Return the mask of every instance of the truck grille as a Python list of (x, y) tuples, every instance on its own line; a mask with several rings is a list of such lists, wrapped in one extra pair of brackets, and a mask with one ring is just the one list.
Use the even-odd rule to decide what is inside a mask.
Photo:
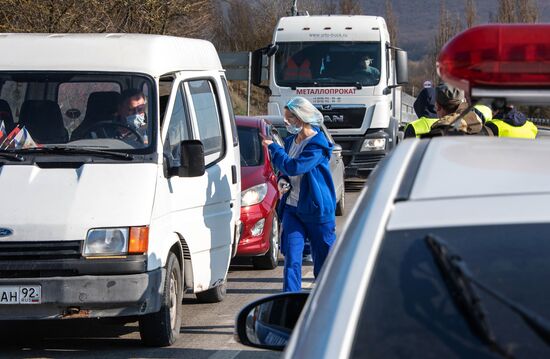
[(77, 259), (81, 257), (83, 241), (57, 241), (53, 242), (0, 242), (0, 261), (15, 261), (19, 260), (23, 261), (32, 260), (44, 260), (67, 259)]
[(327, 128), (332, 129), (340, 129), (361, 128), (363, 123), (367, 107), (363, 105), (317, 105), (317, 107), (322, 113), (324, 117), (324, 123)]

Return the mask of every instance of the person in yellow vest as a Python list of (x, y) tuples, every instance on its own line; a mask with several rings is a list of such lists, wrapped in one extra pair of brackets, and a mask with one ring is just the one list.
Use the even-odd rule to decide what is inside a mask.
[(492, 111), (490, 107), (482, 104), (476, 104), (473, 108), (474, 113), (479, 117), (483, 125), (488, 121), (492, 120), (492, 115), (493, 117)]
[(418, 137), (429, 132), (431, 127), (438, 119), (435, 107), (435, 88), (431, 87), (425, 87), (419, 94), (413, 105), (416, 114), (418, 119), (409, 123), (405, 128), (404, 136), (405, 138)]
[(525, 115), (513, 107), (499, 101), (493, 101), (492, 105), (494, 114), (492, 119), (484, 124), (493, 132), (494, 136), (503, 137), (534, 139), (536, 138), (538, 131), (537, 127), (530, 121), (528, 121)]
[(435, 89), (436, 95), (436, 111), (438, 115), (438, 119), (431, 127), (430, 132), (420, 137), (430, 137), (454, 135), (484, 135), (482, 120), (479, 115), (469, 109), (469, 105), (465, 98), (463, 91), (441, 82)]

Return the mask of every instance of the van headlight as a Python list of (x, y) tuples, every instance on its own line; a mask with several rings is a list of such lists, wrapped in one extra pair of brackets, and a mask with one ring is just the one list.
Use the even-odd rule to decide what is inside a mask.
[(368, 151), (375, 151), (384, 150), (386, 145), (386, 139), (384, 138), (374, 138), (372, 139), (365, 139), (362, 145), (360, 150), (361, 152)]
[(111, 255), (117, 255), (126, 254), (128, 249), (129, 227), (123, 228), (110, 228), (90, 229), (87, 235), (84, 248), (84, 256)]
[(265, 197), (267, 193), (267, 183), (263, 183), (252, 187), (246, 190), (241, 193), (241, 206), (250, 206), (262, 202)]
[(105, 228), (89, 229), (84, 246), (84, 256), (105, 256), (133, 254), (143, 255), (148, 253), (149, 230), (149, 226), (137, 226), (135, 227)]

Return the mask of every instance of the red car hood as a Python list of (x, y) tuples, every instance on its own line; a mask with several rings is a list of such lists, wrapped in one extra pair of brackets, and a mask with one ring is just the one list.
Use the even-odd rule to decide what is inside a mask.
[(253, 167), (241, 167), (241, 190), (243, 191), (253, 186), (266, 182), (266, 178), (264, 174), (264, 166), (255, 166)]

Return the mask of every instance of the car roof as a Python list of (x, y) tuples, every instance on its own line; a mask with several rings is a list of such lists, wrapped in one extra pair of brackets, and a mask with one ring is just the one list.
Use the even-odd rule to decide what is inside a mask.
[(132, 72), (148, 74), (154, 77), (173, 72), (185, 70), (223, 70), (217, 53), (213, 45), (209, 41), (169, 36), (155, 35), (110, 33), (112, 34), (0, 34), (0, 70), (15, 71), (87, 71)]
[(237, 126), (245, 127), (262, 128), (263, 128), (262, 123), (266, 124), (265, 123), (265, 121), (264, 121), (260, 118), (249, 116), (235, 116), (235, 121)]
[(260, 115), (255, 117), (260, 118), (270, 122), (272, 124), (278, 126), (283, 126), (285, 125), (284, 118), (283, 116), (277, 115)]
[(515, 195), (539, 193), (550, 193), (550, 165), (546, 164), (550, 158), (550, 142), (519, 139), (512, 139), (477, 137), (460, 137), (435, 138), (430, 141), (417, 172), (410, 195), (409, 200), (423, 200), (443, 198), (458, 198), (484, 196)]

